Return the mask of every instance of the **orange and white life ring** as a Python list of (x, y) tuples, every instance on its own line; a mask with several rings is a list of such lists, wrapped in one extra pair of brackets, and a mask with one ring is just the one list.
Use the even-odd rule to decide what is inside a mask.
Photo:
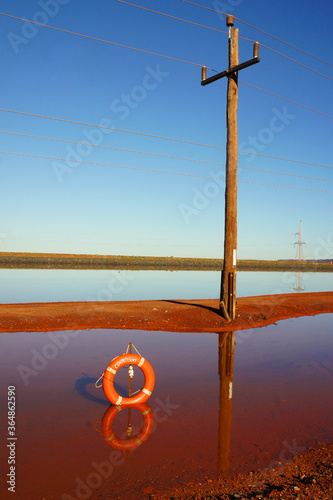
[[(155, 377), (153, 369), (150, 363), (144, 358), (141, 355), (128, 353), (130, 354), (123, 354), (113, 359), (103, 374), (103, 389), (107, 397), (113, 404), (126, 406), (145, 402), (151, 394), (153, 390), (155, 382)], [(136, 395), (128, 398), (120, 396), (116, 391), (113, 383), (115, 375), (118, 369), (127, 365), (134, 365), (140, 367), (144, 373), (145, 381), (143, 389)]]
[(122, 439), (116, 436), (113, 431), (112, 428), (113, 421), (116, 415), (126, 407), (123, 406), (110, 406), (105, 413), (102, 419), (101, 426), (101, 432), (105, 440), (109, 445), (118, 450), (132, 450), (144, 442), (149, 436), (152, 430), (154, 422), (153, 412), (147, 403), (139, 403), (130, 407), (140, 411), (143, 416), (143, 425), (138, 435), (130, 439)]

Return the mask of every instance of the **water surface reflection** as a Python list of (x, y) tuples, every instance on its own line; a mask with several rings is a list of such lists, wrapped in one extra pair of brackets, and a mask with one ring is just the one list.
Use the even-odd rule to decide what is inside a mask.
[[(39, 498), (97, 498), (101, 495), (129, 500), (148, 497), (148, 488), (161, 490), (191, 482), (267, 467), (288, 459), (308, 447), (333, 440), (332, 406), (333, 354), (332, 315), (324, 314), (316, 317), (291, 319), (256, 330), (215, 334), (98, 330), (92, 331), (4, 334), (0, 335), (1, 377), (0, 397), (6, 402), (8, 385), (15, 385), (17, 389), (17, 433), (18, 441), (17, 468), (19, 480), (17, 498), (27, 500)], [(131, 434), (127, 436), (129, 421), (128, 409), (113, 415), (102, 389), (95, 389), (95, 382), (113, 357), (123, 352), (132, 340), (155, 369), (156, 385), (148, 403), (153, 419), (145, 423), (141, 411), (132, 409), (130, 418)], [(6, 407), (1, 405), (1, 435), (6, 436)], [(0, 449), (2, 470), (7, 468), (6, 449)], [(6, 498), (6, 485), (2, 478), (0, 496)], [(141, 432), (140, 445), (132, 447), (133, 441)], [(117, 391), (128, 389), (122, 380)], [(111, 437), (113, 432), (120, 442)]]
[(219, 419), (218, 442), (218, 477), (224, 477), (229, 474), (230, 462), (230, 447), (231, 433), (232, 411), (233, 387), (234, 352), (234, 332), (218, 333), (218, 348), (219, 352), (218, 361), (218, 367), (220, 383), (219, 400)]
[[(221, 273), (212, 271), (135, 271), (103, 270), (50, 270), (0, 269), (0, 303), (58, 302), (75, 301), (152, 300), (173, 299), (177, 300), (218, 298), (220, 293), (220, 283)], [(306, 273), (295, 278), (295, 272), (237, 272), (237, 297), (298, 292), (306, 288), (306, 292), (325, 291), (333, 291), (332, 273)]]

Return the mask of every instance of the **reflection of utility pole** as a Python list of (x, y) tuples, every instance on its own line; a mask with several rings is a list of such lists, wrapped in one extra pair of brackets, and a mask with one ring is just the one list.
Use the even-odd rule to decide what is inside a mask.
[(224, 252), (224, 260), (221, 281), (220, 306), (220, 314), (228, 320), (235, 319), (236, 300), (236, 273), (237, 251), (237, 174), (238, 152), (237, 113), (238, 99), (238, 71), (259, 62), (259, 45), (256, 41), (254, 45), (253, 59), (239, 64), (238, 41), (238, 28), (233, 28), (234, 22), (234, 17), (228, 14), (226, 23), (229, 28), (229, 67), (228, 69), (209, 78), (206, 78), (206, 67), (202, 67), (202, 78), (201, 85), (206, 85), (224, 77), (228, 77), (227, 104), (227, 143), (226, 166), (225, 211)]
[(234, 350), (234, 332), (224, 332), (219, 334), (219, 366), (220, 388), (219, 413), (218, 455), (218, 476), (223, 477), (227, 476), (229, 472), (230, 452), (231, 423), (232, 417), (233, 380)]
[[(133, 365), (129, 365), (129, 399), (132, 395), (132, 379), (134, 375)], [(131, 408), (129, 405), (128, 412), (128, 420), (127, 435), (127, 439), (130, 439), (132, 431), (131, 416)], [(130, 355), (132, 353), (132, 349), (133, 343), (129, 341), (129, 351)], [(128, 450), (126, 452), (126, 458), (130, 457), (131, 452), (132, 451)]]

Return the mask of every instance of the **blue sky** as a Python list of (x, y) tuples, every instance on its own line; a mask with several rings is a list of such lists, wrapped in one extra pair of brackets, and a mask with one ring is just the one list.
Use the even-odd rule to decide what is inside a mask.
[[(226, 132), (225, 115), (227, 80), (223, 79), (205, 87), (200, 86), (202, 64), (220, 72), (227, 68), (228, 35), (149, 12), (115, 0), (92, 2), (85, 0), (0, 1), (1, 12), (102, 39), (195, 63), (190, 64), (31, 24), (0, 15), (1, 108), (30, 114), (25, 115), (0, 111), (0, 151), (31, 155), (0, 154), (0, 251), (184, 256), (189, 257), (223, 257), (224, 219), (224, 181), (224, 174)], [(294, 258), (296, 250), (292, 244), (302, 218), (306, 258), (333, 258), (332, 209), (333, 184), (332, 119), (292, 104), (242, 83), (246, 82), (333, 117), (332, 90), (333, 68), (271, 38), (236, 20), (239, 35), (259, 42), (329, 77), (324, 77), (261, 46), (261, 63), (240, 71), (238, 119), (239, 150), (331, 166), (327, 168), (239, 153), (238, 179), (238, 259), (267, 259)], [(198, 0), (199, 5), (227, 12), (332, 64), (333, 36), (331, 26), (333, 7), (328, 1), (296, 1)], [(135, 4), (227, 32), (224, 15), (178, 0), (132, 0)], [(252, 57), (252, 42), (240, 39), (240, 63)], [(31, 114), (81, 122), (76, 124), (35, 117)], [(23, 136), (16, 133), (52, 138), (58, 141)], [(165, 140), (150, 135), (182, 140), (187, 142)], [(145, 135), (117, 131), (112, 128), (141, 133)], [(134, 153), (120, 149), (140, 151), (153, 154)], [(175, 174), (156, 173), (151, 170), (168, 171)], [(134, 168), (114, 168), (109, 164)], [(280, 174), (257, 171), (270, 170)], [(191, 159), (181, 160), (169, 156)]]

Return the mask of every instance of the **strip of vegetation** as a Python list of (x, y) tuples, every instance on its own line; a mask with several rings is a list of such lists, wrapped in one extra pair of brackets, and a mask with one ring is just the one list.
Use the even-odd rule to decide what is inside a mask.
[[(221, 270), (223, 266), (223, 259), (194, 258), (162, 257), (130, 256), (114, 256), (94, 255), (72, 254), (48, 254), (26, 253), (12, 253), (0, 252), (0, 268), (25, 269), (103, 269), (136, 270), (206, 270), (212, 271)], [(309, 261), (281, 261), (245, 260), (239, 260), (236, 268), (240, 271), (272, 271), (333, 272), (333, 262)]]

